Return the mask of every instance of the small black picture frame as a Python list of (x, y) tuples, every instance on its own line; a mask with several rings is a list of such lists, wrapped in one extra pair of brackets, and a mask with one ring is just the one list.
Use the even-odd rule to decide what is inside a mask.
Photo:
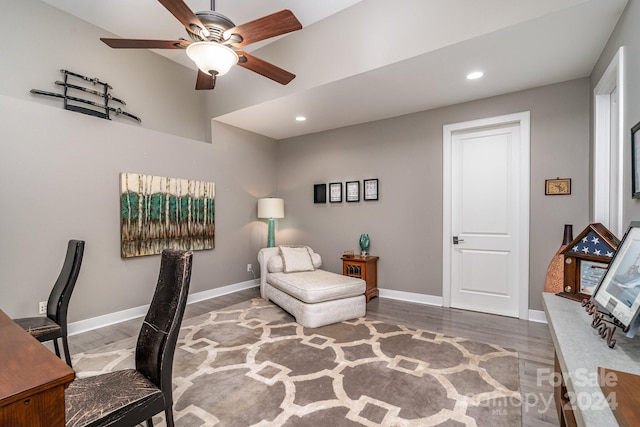
[(360, 202), (360, 181), (347, 181), (345, 185), (346, 193), (346, 202)]
[(340, 182), (334, 182), (329, 184), (329, 202), (332, 203), (338, 203), (342, 202), (342, 183)]
[(636, 125), (631, 128), (631, 139), (632, 161), (632, 199), (640, 199), (640, 121)]
[(314, 184), (314, 203), (318, 204), (325, 203), (326, 203), (326, 184)]
[(363, 200), (367, 201), (371, 201), (378, 200), (378, 179), (364, 179), (363, 182)]

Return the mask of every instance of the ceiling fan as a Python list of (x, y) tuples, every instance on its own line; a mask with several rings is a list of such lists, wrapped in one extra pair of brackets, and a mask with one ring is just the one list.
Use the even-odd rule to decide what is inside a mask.
[(188, 56), (195, 62), (199, 69), (196, 82), (196, 90), (214, 89), (216, 77), (224, 74), (235, 64), (264, 76), (281, 84), (285, 85), (295, 78), (294, 74), (243, 51), (232, 49), (232, 47), (241, 47), (253, 43), (301, 29), (302, 25), (291, 11), (286, 9), (237, 26), (225, 16), (215, 11), (215, 0), (211, 0), (211, 10), (195, 13), (181, 0), (157, 0), (183, 24), (192, 42), (184, 39), (172, 40), (127, 39), (119, 38), (100, 38), (104, 43), (113, 48), (185, 49)]

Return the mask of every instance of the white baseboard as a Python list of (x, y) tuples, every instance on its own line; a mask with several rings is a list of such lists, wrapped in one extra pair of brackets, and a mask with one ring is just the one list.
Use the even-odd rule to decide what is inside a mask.
[(443, 301), (442, 297), (401, 291), (383, 289), (379, 289), (381, 299), (382, 298), (386, 298), (421, 304), (438, 306), (442, 306)]
[(545, 314), (544, 311), (536, 310), (529, 310), (529, 318), (528, 320), (532, 322), (544, 323), (546, 324), (547, 323), (547, 319)]
[[(73, 335), (145, 316), (150, 305), (145, 305), (72, 323), (68, 324), (68, 331), (69, 335)], [(421, 304), (436, 306), (442, 306), (443, 301), (442, 297), (395, 290), (379, 289), (381, 298), (386, 298)], [(189, 295), (187, 302), (189, 304), (225, 295), (242, 290), (260, 286), (255, 280), (249, 280), (244, 282), (204, 291)], [(543, 323), (547, 323), (546, 317), (543, 311), (535, 310), (529, 310), (529, 321)]]
[[(443, 301), (443, 297), (408, 292), (382, 289), (379, 289), (381, 299), (382, 298), (386, 298), (400, 300), (415, 303), (442, 307)], [(529, 310), (528, 313), (529, 318), (527, 320), (540, 323), (548, 323), (544, 311), (534, 310)]]
[[(68, 324), (68, 334), (73, 335), (115, 324), (139, 317), (145, 316), (149, 308), (149, 304), (132, 308)], [(221, 296), (246, 289), (259, 286), (253, 279), (248, 281), (196, 293), (188, 296), (187, 304)]]

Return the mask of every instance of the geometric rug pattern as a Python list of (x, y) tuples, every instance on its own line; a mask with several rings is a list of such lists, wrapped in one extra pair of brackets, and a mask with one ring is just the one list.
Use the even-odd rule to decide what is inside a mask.
[[(292, 317), (274, 304), (258, 298), (228, 308), (185, 320), (182, 326), (175, 356), (173, 374), (174, 416), (177, 426), (507, 426), (521, 426), (521, 416), (517, 353), (497, 346), (362, 318), (313, 329), (305, 328), (294, 322)], [(91, 351), (73, 355), (73, 365), (79, 377), (134, 367), (135, 338), (130, 338)], [(156, 416), (153, 422), (161, 425), (163, 416)]]

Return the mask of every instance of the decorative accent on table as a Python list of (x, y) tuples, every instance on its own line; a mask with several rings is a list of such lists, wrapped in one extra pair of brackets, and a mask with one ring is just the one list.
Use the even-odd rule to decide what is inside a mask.
[(318, 204), (322, 204), (326, 203), (326, 184), (314, 184), (314, 203)]
[(640, 122), (631, 128), (632, 169), (632, 198), (636, 199), (640, 198)]
[(359, 243), (361, 250), (361, 257), (365, 257), (369, 255), (370, 239), (368, 234), (364, 233), (363, 235), (362, 233), (359, 239)]
[(588, 226), (560, 252), (564, 257), (564, 289), (558, 295), (579, 301), (590, 297), (600, 282), (620, 243), (619, 239), (600, 223), (593, 223)]
[(344, 250), (343, 257), (346, 258), (352, 258), (354, 255), (354, 250)]
[(159, 254), (166, 248), (189, 250), (206, 250), (215, 248), (215, 187), (213, 182), (208, 182), (174, 178), (169, 178), (131, 173), (120, 173), (121, 254), (122, 258)]
[(342, 183), (340, 182), (336, 182), (334, 183), (330, 183), (329, 186), (329, 191), (330, 197), (329, 202), (334, 203), (342, 202)]
[[(30, 92), (36, 94), (59, 98), (63, 99), (65, 109), (109, 120), (111, 120), (111, 113), (126, 116), (135, 120), (141, 122), (140, 118), (119, 108), (115, 108), (109, 105), (109, 101), (117, 102), (122, 105), (127, 105), (124, 101), (111, 95), (108, 90), (113, 88), (107, 83), (101, 81), (97, 78), (91, 78), (63, 69), (61, 71), (64, 75), (64, 81), (56, 81), (55, 84), (63, 88), (63, 94), (36, 89), (31, 89)], [(101, 87), (101, 90), (95, 90), (68, 82), (69, 76), (75, 77)], [(68, 94), (69, 90), (73, 90), (83, 92), (88, 94), (95, 100), (77, 97)], [(85, 106), (75, 105), (78, 103), (98, 107), (97, 110)]]
[(600, 336), (607, 341), (607, 345), (611, 348), (615, 348), (616, 341), (613, 337), (617, 326), (621, 326), (614, 320), (608, 320), (604, 318), (605, 314), (599, 311), (596, 303), (589, 299), (583, 299), (582, 305), (587, 313), (593, 317), (591, 325), (594, 329), (597, 329)]
[(365, 179), (363, 182), (364, 194), (363, 200), (368, 201), (378, 200), (378, 179)]
[(633, 337), (637, 331), (640, 321), (639, 315), (640, 309), (640, 221), (633, 221), (630, 225), (618, 249), (592, 298), (595, 302), (613, 318), (615, 323), (620, 326), (629, 338)]
[(573, 239), (572, 225), (566, 224), (564, 227), (564, 233), (562, 243), (560, 247), (552, 258), (547, 270), (544, 288), (544, 292), (557, 293), (563, 291), (564, 285), (564, 255), (561, 253)]
[(345, 186), (346, 188), (346, 202), (360, 202), (360, 181), (347, 181)]
[(545, 195), (571, 195), (571, 178), (565, 178), (563, 179), (559, 178), (554, 179), (549, 179), (545, 180)]

